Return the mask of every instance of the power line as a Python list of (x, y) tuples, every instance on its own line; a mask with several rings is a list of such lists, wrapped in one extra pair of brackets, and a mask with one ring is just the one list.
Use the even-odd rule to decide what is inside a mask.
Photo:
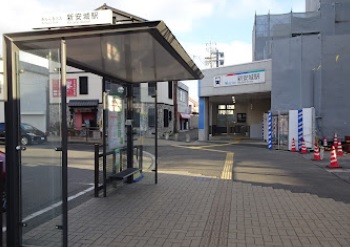
[(216, 67), (223, 66), (224, 64), (224, 52), (219, 51), (216, 46), (216, 43), (212, 43), (211, 41), (208, 43), (206, 43), (206, 49), (209, 54), (209, 56), (205, 57), (205, 65), (210, 66), (211, 69), (215, 63)]

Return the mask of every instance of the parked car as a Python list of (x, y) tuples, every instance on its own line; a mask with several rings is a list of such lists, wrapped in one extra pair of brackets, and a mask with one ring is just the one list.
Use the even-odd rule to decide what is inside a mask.
[[(20, 138), (21, 145), (39, 144), (44, 142), (45, 140), (46, 142), (46, 134), (38, 129), (31, 125), (26, 123), (22, 123), (21, 126), (21, 140)], [(0, 140), (1, 142), (5, 142), (6, 131), (5, 128), (6, 124), (4, 123), (0, 123)]]

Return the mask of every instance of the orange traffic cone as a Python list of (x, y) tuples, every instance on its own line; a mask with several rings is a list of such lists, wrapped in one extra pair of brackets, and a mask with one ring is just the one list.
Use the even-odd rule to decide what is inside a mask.
[(323, 146), (326, 147), (328, 146), (328, 144), (326, 136), (324, 136), (323, 141)]
[(296, 148), (295, 141), (293, 137), (292, 141), (292, 145), (291, 150), (292, 152), (296, 152), (297, 151)]
[(314, 151), (314, 155), (313, 159), (314, 161), (318, 161), (321, 160), (320, 155), (320, 151), (318, 146), (316, 142), (315, 142), (314, 146), (315, 144)]
[(340, 156), (338, 157), (343, 156), (342, 144), (340, 140), (338, 141), (337, 152), (337, 156)]
[(304, 139), (302, 137), (302, 146), (300, 154), (301, 153), (302, 154), (306, 154), (307, 152), (307, 151)]
[(337, 159), (335, 148), (333, 145), (332, 148), (330, 161), (330, 165), (326, 167), (328, 168), (331, 169), (336, 169), (343, 168), (339, 166)]
[(337, 133), (335, 133), (334, 136), (333, 146), (336, 147), (338, 147), (338, 142)]

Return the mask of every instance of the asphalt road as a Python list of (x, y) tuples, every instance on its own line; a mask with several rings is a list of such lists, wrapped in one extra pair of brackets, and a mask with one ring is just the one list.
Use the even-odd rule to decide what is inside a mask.
[[(54, 217), (61, 213), (61, 178), (62, 174), (61, 169), (61, 156), (60, 152), (55, 151), (53, 145), (49, 143), (39, 145), (33, 145), (27, 146), (25, 151), (22, 151), (21, 159), (22, 163), (21, 169), (22, 203), (22, 216), (27, 226), (24, 231), (29, 230), (44, 221)], [(83, 145), (77, 145), (75, 144), (69, 147), (68, 156), (68, 197), (73, 198), (69, 202), (69, 207), (71, 208), (80, 204), (87, 200), (93, 196), (94, 168), (94, 159), (93, 146)], [(75, 197), (79, 194), (79, 197)]]
[[(318, 163), (311, 160), (311, 154), (303, 155), (286, 151), (273, 150), (269, 151), (265, 146), (253, 145), (245, 145), (241, 143), (206, 143), (186, 144), (178, 142), (171, 142), (166, 145), (160, 145), (158, 149), (158, 164), (159, 172), (196, 176), (200, 177), (204, 176), (209, 177), (221, 178), (228, 166), (231, 179), (244, 183), (248, 183), (260, 186), (284, 189), (293, 192), (314, 194), (320, 197), (329, 198), (346, 203), (350, 203), (350, 155), (344, 158), (339, 162), (345, 165), (341, 173), (331, 172), (324, 167), (329, 163), (327, 159)], [(31, 218), (32, 214), (51, 206), (60, 200), (60, 192), (61, 186), (60, 182), (61, 170), (58, 161), (59, 157), (56, 152), (46, 146), (32, 146), (25, 151), (23, 161), (25, 165), (22, 167), (23, 181), (23, 216)], [(68, 184), (69, 196), (73, 196), (92, 187), (94, 179), (93, 174), (94, 165), (93, 146), (73, 144), (70, 148), (68, 155), (69, 170), (68, 175)], [(70, 207), (83, 203), (94, 195), (91, 189), (83, 195), (69, 202)], [(37, 215), (31, 223), (33, 227), (46, 219), (55, 215), (59, 210), (52, 209), (41, 217)], [(154, 148), (147, 147), (152, 154)]]
[[(232, 180), (240, 182), (254, 184), (254, 185), (289, 190), (293, 192), (314, 194), (320, 197), (329, 198), (347, 203), (350, 203), (350, 156), (339, 157), (338, 160), (344, 169), (336, 170), (330, 170), (325, 168), (329, 163), (329, 153), (325, 154), (325, 159), (319, 162), (312, 160), (312, 153), (304, 155), (287, 151), (277, 150), (270, 151), (264, 146), (238, 144), (229, 143), (231, 144), (200, 144), (200, 146), (163, 146), (159, 148), (159, 170), (167, 172), (178, 172), (199, 173), (206, 176), (220, 177), (224, 168), (225, 162), (232, 157)], [(227, 156), (230, 152), (233, 156)]]

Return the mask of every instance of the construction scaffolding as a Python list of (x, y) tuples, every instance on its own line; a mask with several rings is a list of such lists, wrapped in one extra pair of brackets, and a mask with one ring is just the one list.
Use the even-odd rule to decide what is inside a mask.
[(271, 14), (259, 16), (255, 16), (255, 22), (253, 34), (254, 46), (254, 56), (253, 60), (256, 61), (261, 60), (268, 59), (272, 58), (272, 41), (274, 40), (290, 38), (297, 36), (304, 35), (316, 34), (320, 32), (321, 19), (320, 12), (296, 13), (291, 12), (286, 14), (272, 15)]
[(350, 123), (350, 115), (345, 113), (345, 107), (348, 103), (348, 92), (350, 92), (350, 85), (348, 81), (350, 74), (349, 66), (350, 62), (350, 24), (350, 3), (346, 1), (332, 1), (320, 0), (320, 7), (318, 11), (302, 13), (290, 13), (278, 15), (270, 15), (256, 16), (253, 34), (253, 60), (272, 59), (272, 76), (273, 80), (271, 94), (271, 109), (272, 113), (305, 108), (314, 107), (316, 115), (316, 128), (319, 136), (326, 136), (330, 139), (336, 132), (340, 136), (349, 135)]

